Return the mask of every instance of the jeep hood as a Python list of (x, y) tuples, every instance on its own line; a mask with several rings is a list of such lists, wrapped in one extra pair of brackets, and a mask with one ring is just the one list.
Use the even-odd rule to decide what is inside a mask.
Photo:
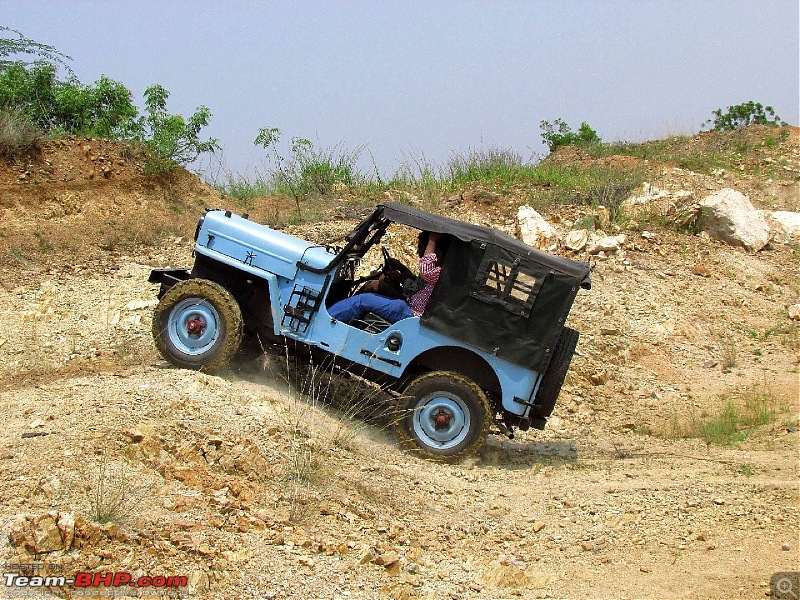
[(254, 273), (266, 272), (290, 279), (296, 276), (299, 261), (314, 268), (324, 268), (335, 255), (323, 247), (272, 229), (268, 227), (233, 214), (228, 211), (212, 210), (207, 212), (198, 225), (195, 251), (206, 256), (221, 259), (228, 264), (232, 262), (241, 263), (241, 269)]

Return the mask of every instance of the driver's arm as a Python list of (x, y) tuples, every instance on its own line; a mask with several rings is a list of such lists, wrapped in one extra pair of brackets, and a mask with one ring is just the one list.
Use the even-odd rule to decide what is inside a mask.
[(436, 252), (436, 243), (441, 238), (441, 234), (435, 232), (431, 232), (426, 246), (425, 253), (420, 259), (420, 277), (427, 283), (433, 285), (438, 281), (441, 272), (441, 268), (438, 264), (438, 258)]

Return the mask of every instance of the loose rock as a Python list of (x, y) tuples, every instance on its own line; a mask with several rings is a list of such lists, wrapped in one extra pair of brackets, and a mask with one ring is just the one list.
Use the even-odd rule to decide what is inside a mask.
[(770, 240), (770, 227), (760, 212), (756, 210), (745, 195), (733, 189), (727, 188), (705, 197), (701, 203), (702, 211), (699, 221), (701, 227), (714, 238), (732, 245), (741, 246), (752, 252), (760, 251)]
[(555, 230), (539, 213), (529, 206), (521, 206), (517, 215), (517, 224), (520, 237), (524, 243), (536, 248), (543, 249), (548, 249), (555, 246), (557, 241), (557, 234)]

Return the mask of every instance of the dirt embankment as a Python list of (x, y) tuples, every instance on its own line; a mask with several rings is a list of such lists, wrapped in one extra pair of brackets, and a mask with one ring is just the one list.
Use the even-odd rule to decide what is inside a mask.
[(182, 168), (155, 177), (144, 174), (144, 158), (132, 147), (104, 140), (68, 138), (46, 142), (39, 155), (0, 168), (0, 281), (20, 280), (27, 276), (53, 268), (59, 269), (71, 263), (81, 264), (135, 249), (160, 245), (163, 238), (170, 235), (178, 237), (189, 231), (205, 205), (214, 205), (220, 200), (217, 194)]
[[(47, 146), (39, 162), (0, 168), (0, 415), (5, 427), (0, 443), (0, 525), (3, 558), (8, 564), (35, 558), (52, 570), (187, 576), (190, 592), (204, 598), (462, 598), (763, 597), (774, 572), (798, 570), (798, 374), (800, 335), (786, 308), (800, 301), (798, 248), (777, 243), (756, 254), (668, 228), (626, 231), (625, 252), (595, 259), (594, 289), (579, 295), (569, 320), (583, 337), (549, 429), (519, 434), (516, 440), (492, 438), (480, 454), (460, 465), (439, 465), (402, 454), (385, 417), (351, 418), (333, 414), (323, 400), (334, 399), (344, 407), (380, 401), (369, 389), (295, 365), (280, 352), (243, 356), (238, 367), (214, 376), (168, 368), (157, 356), (149, 334), (155, 290), (146, 280), (150, 267), (189, 264), (195, 222), (204, 205), (221, 205), (214, 192), (183, 171), (158, 181), (143, 175), (141, 161), (119, 147), (94, 140), (63, 140)], [(772, 179), (732, 172), (700, 175), (671, 164), (647, 164), (655, 186), (701, 194), (728, 186), (745, 191), (757, 206), (799, 211), (797, 178)], [(742, 440), (725, 446), (680, 434), (694, 422), (710, 421), (729, 404), (741, 411), (750, 402), (770, 413), (763, 423), (746, 426)], [(449, 206), (454, 216), (513, 232), (516, 209), (525, 195), (460, 196)], [(356, 223), (347, 202), (340, 200), (325, 223), (293, 228), (300, 235), (329, 242)], [(570, 208), (545, 216), (565, 228), (594, 215), (590, 207)], [(797, 169), (798, 146), (794, 137), (778, 147), (776, 159)], [(406, 240), (388, 240), (399, 256)], [(271, 210), (266, 198), (256, 212)], [(313, 388), (312, 401), (300, 397)]]

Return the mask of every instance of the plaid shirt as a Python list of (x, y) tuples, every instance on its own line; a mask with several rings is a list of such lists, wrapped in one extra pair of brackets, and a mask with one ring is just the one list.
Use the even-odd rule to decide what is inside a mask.
[(441, 273), (441, 267), (438, 266), (436, 253), (429, 253), (420, 258), (420, 276), (425, 282), (424, 287), (409, 298), (408, 302), (413, 312), (414, 316), (421, 316), (423, 313), (432, 294), (435, 285), (438, 281)]

